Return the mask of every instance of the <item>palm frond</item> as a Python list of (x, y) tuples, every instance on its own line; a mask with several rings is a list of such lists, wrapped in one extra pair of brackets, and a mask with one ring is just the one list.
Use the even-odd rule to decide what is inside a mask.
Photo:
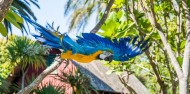
[[(32, 19), (37, 20), (36, 15), (35, 17), (33, 10), (32, 12), (30, 5), (31, 7), (31, 3), (32, 4), (38, 8), (40, 8), (38, 4), (38, 0), (14, 0), (12, 4), (12, 6), (17, 9), (18, 9), (18, 12), (23, 15), (27, 17)], [(8, 22), (5, 18), (4, 23), (4, 25), (7, 30), (7, 32), (11, 33), (12, 35), (12, 26), (9, 21)], [(27, 25), (19, 24), (20, 25), (22, 34), (24, 34), (24, 31), (27, 35), (28, 34), (28, 30), (27, 32), (26, 27), (29, 27)]]
[(10, 91), (8, 87), (10, 84), (9, 82), (8, 82), (0, 76), (0, 93), (2, 94), (6, 94)]
[[(72, 30), (76, 29), (77, 30), (83, 29), (81, 30), (83, 30), (85, 26), (88, 22), (88, 21), (92, 14), (96, 11), (101, 12), (105, 7), (105, 3), (103, 1), (99, 0), (79, 0), (75, 2), (72, 0), (68, 0), (66, 5), (64, 13), (66, 16), (70, 15), (70, 13), (72, 14), (71, 18), (69, 20), (70, 25), (69, 26), (69, 31)], [(98, 15), (99, 14), (95, 15), (98, 16)], [(97, 16), (96, 18), (98, 18)]]
[(29, 39), (25, 37), (15, 37), (9, 44), (7, 47), (8, 51), (9, 51), (10, 59), (12, 63), (17, 63), (22, 65), (22, 68), (26, 68), (28, 66), (26, 65), (31, 65), (35, 67), (37, 69), (39, 67), (44, 66), (46, 61), (45, 60), (44, 55), (48, 54), (48, 52), (47, 52), (49, 48), (45, 47), (46, 46), (41, 46), (40, 44)]
[(12, 34), (11, 30), (12, 32), (12, 27), (10, 22), (9, 22), (5, 19), (4, 18), (4, 22), (3, 22), (6, 29), (7, 27), (7, 32), (9, 33), (10, 32)]
[(49, 85), (45, 85), (41, 88), (39, 87), (33, 90), (30, 94), (34, 94), (32, 93), (39, 94), (64, 94), (64, 90), (65, 91), (62, 87), (55, 87), (50, 84)]

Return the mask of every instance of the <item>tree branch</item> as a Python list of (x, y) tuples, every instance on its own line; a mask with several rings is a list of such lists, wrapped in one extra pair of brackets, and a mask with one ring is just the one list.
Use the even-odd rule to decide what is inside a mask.
[(106, 20), (108, 16), (110, 10), (114, 2), (114, 0), (110, 0), (103, 15), (101, 19), (98, 23), (90, 32), (90, 33), (94, 33), (98, 32), (98, 31), (104, 23)]
[(21, 83), (22, 81), (21, 85), (21, 89), (24, 89), (25, 83), (25, 77), (28, 71), (29, 67), (27, 65), (26, 69), (23, 69), (22, 67), (22, 79)]
[(0, 22), (2, 22), (2, 21), (6, 15), (7, 11), (8, 13), (9, 8), (13, 1), (14, 0), (0, 0)]
[(181, 52), (180, 54), (181, 50), (180, 51), (181, 40), (180, 35), (182, 31), (182, 22), (183, 24), (182, 17), (182, 13), (178, 3), (176, 0), (171, 0), (171, 2), (170, 0), (171, 4), (173, 7), (177, 15), (177, 32), (176, 36), (177, 44), (177, 52), (176, 56), (179, 57), (177, 56), (181, 56)]
[[(158, 69), (156, 65), (153, 61), (153, 59), (150, 55), (149, 51), (146, 51), (145, 53), (149, 60), (151, 66), (157, 79), (158, 83), (160, 86), (162, 93), (165, 94), (167, 93), (166, 88), (166, 86), (162, 80), (157, 69)], [(143, 32), (137, 21), (137, 20), (134, 14), (134, 6), (132, 2), (132, 8), (128, 7), (129, 9), (130, 14), (131, 12), (130, 16), (133, 21), (135, 24), (137, 28), (137, 30), (138, 30), (140, 35), (143, 36), (144, 36)], [(126, 11), (127, 13), (127, 10)]]
[[(150, 0), (150, 3), (151, 9), (149, 13), (147, 10), (144, 10), (145, 13), (147, 13), (147, 15), (150, 21), (152, 26), (156, 27), (156, 29), (157, 29), (162, 41), (167, 52), (171, 61), (171, 63), (173, 66), (177, 74), (178, 78), (182, 78), (183, 77), (183, 73), (177, 60), (176, 57), (173, 52), (171, 48), (171, 47), (167, 41), (167, 40), (163, 32), (163, 30), (161, 26), (157, 21), (155, 15), (153, 3), (153, 0)], [(142, 7), (144, 8), (143, 4), (141, 4), (141, 8)]]
[(158, 72), (156, 64), (153, 62), (153, 59), (150, 55), (149, 51), (146, 51), (145, 53), (148, 58), (154, 72), (156, 76), (158, 83), (160, 86), (162, 93), (163, 94), (167, 94), (166, 85), (165, 85), (163, 80), (161, 78), (159, 73)]
[(180, 93), (183, 94), (187, 94), (189, 93), (188, 86), (188, 81), (190, 69), (189, 70), (190, 66), (190, 13), (189, 8), (187, 4), (187, 1), (186, 0), (182, 0), (182, 4), (184, 12), (185, 12), (186, 24), (187, 35), (186, 36), (186, 42), (183, 58), (182, 68), (183, 74), (183, 79), (181, 82), (179, 79), (180, 83), (181, 84), (182, 84), (180, 88)]
[(127, 81), (129, 80), (129, 78), (130, 74), (128, 75), (126, 76), (128, 77), (124, 77), (120, 75), (118, 77), (122, 84), (129, 90), (130, 94), (137, 94), (137, 92), (135, 92), (135, 90), (129, 85)]
[(42, 80), (49, 74), (59, 67), (61, 63), (66, 62), (68, 61), (64, 60), (59, 59), (61, 58), (56, 58), (55, 61), (57, 62), (55, 62), (50, 66), (43, 71), (32, 83), (23, 89), (18, 92), (17, 94), (30, 94), (31, 91), (38, 86), (39, 82), (40, 84)]
[[(164, 55), (166, 59), (165, 62), (170, 75), (171, 82), (172, 86), (172, 94), (176, 94), (177, 89), (176, 91), (177, 87), (178, 83), (177, 85), (178, 79), (176, 78), (176, 74), (172, 72), (172, 71), (169, 64), (168, 56), (166, 51), (164, 49)], [(175, 75), (175, 76), (174, 77), (174, 75)]]
[(187, 35), (186, 38), (187, 39), (186, 42), (184, 53), (184, 57), (183, 62), (182, 69), (184, 73), (184, 76), (188, 77), (189, 73), (189, 68), (190, 64), (189, 66), (190, 56), (189, 58), (190, 54), (190, 12), (189, 14), (190, 10), (189, 12), (186, 0), (184, 0), (182, 1), (183, 5), (182, 3), (185, 12), (186, 22)]

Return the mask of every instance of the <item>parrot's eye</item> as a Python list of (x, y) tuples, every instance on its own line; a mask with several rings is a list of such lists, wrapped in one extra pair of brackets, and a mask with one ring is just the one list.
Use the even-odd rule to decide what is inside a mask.
[(107, 56), (114, 55), (112, 53), (107, 51), (103, 51), (103, 54)]

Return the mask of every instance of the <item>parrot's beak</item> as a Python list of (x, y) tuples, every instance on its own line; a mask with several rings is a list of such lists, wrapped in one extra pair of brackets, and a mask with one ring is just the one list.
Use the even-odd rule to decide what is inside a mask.
[(101, 60), (109, 61), (109, 63), (112, 62), (113, 58), (113, 54), (106, 55), (104, 54), (100, 54), (99, 57), (100, 61)]
[(111, 56), (108, 56), (108, 60), (110, 64), (111, 63), (113, 59), (113, 55), (109, 55)]

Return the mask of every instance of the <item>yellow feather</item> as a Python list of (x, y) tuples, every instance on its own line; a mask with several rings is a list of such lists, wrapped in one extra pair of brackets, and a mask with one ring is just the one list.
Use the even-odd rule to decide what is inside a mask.
[(68, 51), (65, 53), (61, 54), (61, 58), (68, 59), (72, 59), (82, 63), (89, 63), (97, 58), (98, 55), (102, 53), (103, 52), (99, 50), (99, 51), (96, 52), (90, 55), (78, 54), (72, 54), (72, 51)]

